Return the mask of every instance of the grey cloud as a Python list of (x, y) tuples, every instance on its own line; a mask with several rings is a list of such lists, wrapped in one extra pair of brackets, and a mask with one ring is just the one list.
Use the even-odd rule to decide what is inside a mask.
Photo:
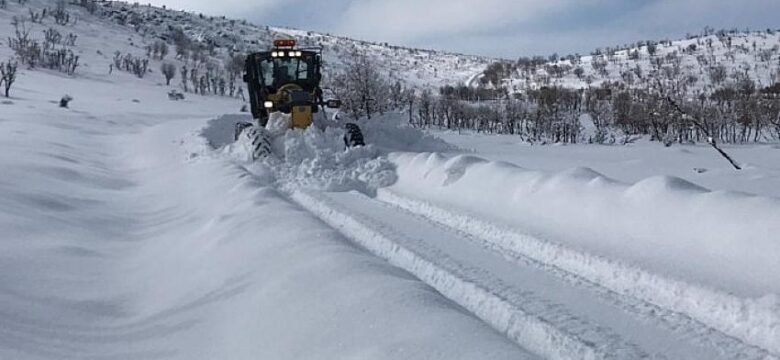
[(396, 43), (406, 45), (513, 58), (525, 55), (557, 53), (586, 53), (597, 47), (611, 46), (640, 40), (683, 37), (687, 32), (696, 33), (706, 25), (718, 28), (778, 28), (776, 14), (780, 13), (780, 1), (774, 0), (482, 0), (224, 0), (217, 1), (191, 0), (152, 0), (158, 4), (165, 3), (174, 8), (186, 8), (213, 14), (246, 18), (261, 24), (282, 25), (355, 37), (367, 40)]

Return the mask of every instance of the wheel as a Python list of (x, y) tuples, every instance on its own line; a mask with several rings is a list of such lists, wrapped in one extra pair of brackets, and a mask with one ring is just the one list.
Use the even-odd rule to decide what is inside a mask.
[(251, 140), (251, 147), (253, 161), (254, 160), (270, 156), (272, 152), (271, 145), (271, 138), (269, 133), (263, 128), (253, 127), (246, 133)]
[(251, 154), (251, 159), (254, 160), (267, 157), (272, 154), (271, 141), (270, 134), (265, 129), (249, 124), (249, 126), (244, 126), (241, 124), (237, 124), (236, 128), (237, 134), (237, 142), (242, 143), (248, 154)]
[(357, 124), (351, 123), (347, 123), (345, 126), (345, 133), (344, 138), (345, 146), (348, 148), (360, 146), (365, 146), (364, 138), (361, 130)]

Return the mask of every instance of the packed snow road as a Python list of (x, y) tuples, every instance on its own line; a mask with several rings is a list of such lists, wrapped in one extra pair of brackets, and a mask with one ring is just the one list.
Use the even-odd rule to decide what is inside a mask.
[[(713, 231), (696, 228), (712, 222), (727, 224), (718, 208), (744, 203), (744, 208), (759, 206), (761, 210), (754, 228), (770, 225), (775, 203), (732, 195), (723, 203), (722, 194), (712, 195), (681, 180), (661, 178), (626, 186), (582, 168), (551, 176), (463, 155), (450, 157), (434, 153), (394, 153), (387, 156), (373, 146), (345, 151), (335, 135), (312, 130), (288, 132), (277, 141), (278, 152), (284, 156), (247, 163), (241, 149), (227, 141), (232, 117), (216, 118), (203, 132), (220, 155), (235, 162), (260, 179), (272, 179), (276, 187), (308, 211), (369, 252), (414, 275), (526, 350), (548, 359), (776, 359), (776, 314), (771, 296), (756, 301), (705, 285), (695, 276), (678, 271), (688, 265), (704, 279), (727, 279), (754, 294), (773, 290), (770, 279), (740, 272), (722, 274), (705, 265), (721, 254), (735, 264), (766, 261), (768, 274), (774, 265), (767, 257), (758, 256), (726, 235), (706, 248), (692, 247), (698, 239), (687, 240), (672, 236), (662, 241), (671, 244), (656, 252), (666, 261), (699, 255), (688, 264), (677, 264), (664, 273), (640, 262), (626, 262), (636, 250), (649, 246), (640, 242), (615, 248), (610, 259), (587, 247), (571, 245), (577, 241), (577, 232), (561, 231), (569, 236), (569, 244), (529, 235), (531, 229), (520, 225), (500, 226), (494, 213), (528, 212), (527, 220), (558, 214), (558, 222), (577, 223), (558, 208), (560, 195), (572, 191), (586, 197), (599, 190), (606, 215), (615, 210), (605, 205), (617, 205), (628, 219), (636, 218), (642, 208), (632, 208), (637, 199), (647, 206), (650, 194), (658, 198), (681, 205), (669, 214), (685, 222), (685, 216), (698, 216), (701, 224), (692, 223), (690, 231)], [(379, 125), (366, 124), (368, 142), (393, 150), (393, 139), (407, 138)], [(709, 213), (676, 214), (703, 195), (707, 197)], [(750, 241), (772, 250), (771, 240), (762, 229), (750, 237)], [(527, 208), (503, 201), (507, 198), (550, 207)], [(530, 180), (532, 186), (528, 195), (512, 186), (521, 187)], [(579, 245), (603, 245), (615, 241), (608, 239)], [(673, 242), (681, 242), (682, 253), (674, 254)], [(601, 205), (595, 198), (587, 198), (583, 204)], [(622, 235), (616, 229), (609, 236)], [(641, 235), (640, 229), (627, 229)], [(415, 148), (410, 143), (400, 148)]]
[(768, 359), (775, 358), (768, 352), (715, 330), (686, 316), (637, 299), (618, 294), (575, 275), (540, 263), (486, 239), (480, 239), (399, 206), (408, 200), (390, 191), (380, 189), (380, 201), (355, 192), (329, 193), (310, 191), (299, 191), (292, 194), (292, 198), (351, 239), (375, 254), (412, 273), (495, 328), (520, 345), (548, 359)]

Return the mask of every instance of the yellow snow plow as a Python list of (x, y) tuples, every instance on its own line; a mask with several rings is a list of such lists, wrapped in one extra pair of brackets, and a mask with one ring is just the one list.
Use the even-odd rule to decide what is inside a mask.
[[(256, 123), (243, 122), (236, 125), (235, 137), (237, 141), (243, 137), (251, 143), (252, 155), (255, 159), (270, 155), (271, 147), (269, 136), (265, 129), (272, 114), (279, 113), (289, 116), (289, 128), (305, 129), (313, 125), (314, 115), (324, 108), (338, 108), (342, 105), (340, 100), (323, 101), (323, 91), (321, 87), (322, 75), (322, 58), (321, 49), (297, 48), (295, 39), (274, 40), (273, 48), (269, 51), (258, 52), (248, 55), (246, 61), (244, 79), (247, 85), (252, 114)], [(349, 147), (365, 145), (359, 126), (350, 123), (345, 125), (344, 143)]]

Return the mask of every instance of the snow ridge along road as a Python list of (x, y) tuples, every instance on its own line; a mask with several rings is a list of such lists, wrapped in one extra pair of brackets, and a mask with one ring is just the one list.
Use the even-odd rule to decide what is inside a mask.
[[(378, 198), (387, 202), (378, 201), (357, 193), (327, 193), (312, 191), (296, 191), (290, 195), (295, 201), (352, 240), (371, 252), (412, 273), (523, 347), (551, 359), (628, 359), (651, 358), (686, 359), (777, 359), (775, 355), (711, 328), (687, 316), (611, 290), (559, 268), (533, 259), (482, 236), (462, 231), (456, 224), (465, 222), (445, 223), (420, 211), (414, 211), (413, 202), (380, 188)], [(450, 219), (464, 220), (456, 216)]]
[[(403, 196), (389, 189), (379, 189), (377, 199), (478, 239), (488, 248), (510, 259), (523, 262), (529, 262), (576, 286), (589, 289), (605, 301), (623, 309), (646, 321), (654, 322), (673, 331), (702, 346), (716, 346), (733, 358), (766, 358), (770, 355), (768, 351), (757, 346), (750, 345), (737, 338), (725, 334), (697, 320), (691, 315), (673, 308), (673, 304), (666, 308), (656, 305), (655, 299), (641, 296), (645, 293), (653, 293), (650, 289), (642, 294), (614, 283), (621, 279), (611, 281), (598, 275), (599, 270), (610, 269), (611, 274), (621, 274), (626, 279), (631, 279), (635, 287), (639, 277), (653, 279), (662, 286), (670, 281), (636, 268), (606, 259), (592, 256), (528, 235), (520, 233), (514, 229), (493, 224), (487, 221), (441, 208), (427, 202)], [(692, 285), (679, 283), (678, 288), (690, 287)]]
[(555, 266), (618, 293), (636, 298), (691, 317), (717, 330), (775, 354), (780, 354), (780, 303), (777, 298), (780, 269), (776, 255), (780, 250), (775, 235), (780, 229), (780, 200), (727, 192), (713, 192), (679, 178), (669, 177), (652, 177), (633, 184), (617, 182), (587, 168), (576, 168), (557, 173), (548, 173), (525, 169), (509, 163), (492, 162), (472, 156), (449, 157), (435, 154), (396, 154), (391, 156), (398, 167), (399, 179), (391, 188), (396, 193), (436, 205), (405, 204), (441, 221), (480, 238), (486, 238), (544, 264)]
[[(542, 311), (556, 312), (549, 304), (538, 303), (528, 294), (507, 293), (501, 290), (505, 286), (498, 281), (480, 275), (478, 269), (464, 268), (434, 248), (426, 248), (424, 241), (402, 244), (402, 235), (395, 234), (393, 229), (364, 216), (359, 215), (334, 201), (332, 197), (344, 195), (357, 198), (363, 195), (351, 194), (328, 194), (311, 191), (297, 191), (291, 195), (292, 199), (346, 236), (376, 255), (413, 274), (482, 319), (520, 345), (547, 358), (560, 359), (586, 359), (609, 358), (610, 352), (623, 355), (614, 358), (643, 358), (645, 354), (639, 353), (632, 345), (611, 343), (597, 347), (607, 337), (600, 334), (579, 334), (567, 333), (544, 319)], [(584, 324), (577, 324), (577, 320), (562, 314), (550, 314), (568, 327), (589, 328)], [(597, 343), (594, 337), (604, 336)], [(482, 277), (483, 282), (478, 281), (477, 277)]]

